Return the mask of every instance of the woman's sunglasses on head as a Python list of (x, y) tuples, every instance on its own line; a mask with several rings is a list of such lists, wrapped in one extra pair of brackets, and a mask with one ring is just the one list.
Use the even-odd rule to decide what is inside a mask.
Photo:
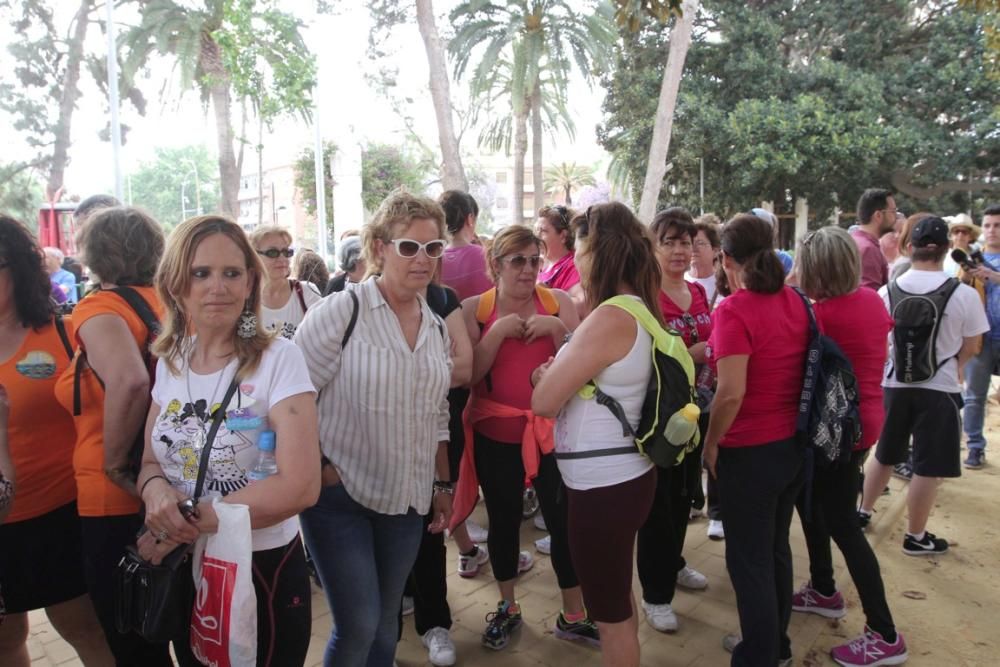
[(283, 256), (287, 258), (292, 258), (296, 251), (290, 247), (285, 249), (271, 248), (264, 250), (257, 250), (257, 253), (262, 256), (272, 259), (276, 259), (280, 256)]

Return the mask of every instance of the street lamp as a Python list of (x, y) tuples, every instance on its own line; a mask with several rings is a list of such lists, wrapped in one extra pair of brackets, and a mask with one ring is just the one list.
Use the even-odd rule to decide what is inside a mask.
[[(188, 209), (186, 208), (187, 200), (185, 190), (188, 180), (188, 176), (192, 173), (191, 169), (184, 174), (181, 185), (181, 221), (183, 222), (187, 217)], [(200, 197), (200, 191), (196, 191), (196, 206), (195, 211), (198, 216), (202, 213)], [(194, 169), (196, 189), (199, 184), (197, 170)]]
[(196, 214), (201, 216), (204, 212), (202, 208), (201, 200), (200, 179), (196, 163), (191, 158), (182, 158), (182, 162), (190, 165), (191, 169), (188, 173), (194, 171), (196, 191)]

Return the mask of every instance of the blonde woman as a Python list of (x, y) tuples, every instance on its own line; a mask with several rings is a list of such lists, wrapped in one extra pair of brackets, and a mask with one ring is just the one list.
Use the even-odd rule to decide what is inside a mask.
[(256, 229), (250, 236), (250, 242), (263, 264), (264, 271), (261, 288), (261, 317), (264, 330), (277, 332), (281, 337), (292, 339), (296, 329), (310, 307), (321, 299), (320, 291), (312, 283), (290, 278), (292, 259), (295, 255), (291, 235), (286, 229), (276, 226), (266, 226)]
[[(303, 665), (311, 631), (310, 587), (296, 514), (316, 501), (320, 486), (315, 395), (301, 351), (288, 341), (270, 336), (259, 324), (263, 267), (241, 228), (232, 221), (215, 215), (189, 219), (173, 231), (156, 279), (156, 289), (168, 315), (153, 350), (159, 358), (146, 427), (146, 445), (138, 483), (146, 509), (146, 531), (138, 541), (141, 556), (156, 563), (180, 544), (191, 543), (219, 526), (210, 498), (248, 505), (252, 529), (253, 577), (258, 609), (258, 665)], [(209, 427), (231, 383), (238, 384), (211, 447), (202, 502), (182, 514), (195, 488), (199, 465), (190, 463), (192, 456), (199, 457)], [(257, 441), (265, 430), (275, 432), (277, 472), (249, 484), (249, 475), (258, 457)], [(183, 636), (173, 643), (180, 665), (197, 665)]]

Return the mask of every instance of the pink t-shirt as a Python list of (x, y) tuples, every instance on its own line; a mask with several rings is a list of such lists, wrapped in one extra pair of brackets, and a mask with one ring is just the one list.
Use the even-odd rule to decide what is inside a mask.
[(809, 340), (808, 315), (801, 298), (792, 288), (785, 286), (777, 294), (762, 294), (741, 289), (718, 305), (713, 314), (713, 327), (706, 352), (714, 365), (719, 359), (736, 355), (749, 355), (745, 395), (739, 411), (729, 430), (719, 443), (721, 447), (742, 447), (766, 444), (792, 437), (795, 432), (799, 398), (802, 388), (807, 344)]
[(441, 282), (455, 291), (460, 300), (481, 294), (494, 286), (488, 275), (484, 250), (480, 245), (470, 244), (465, 246), (447, 248), (442, 259)]
[[(488, 375), (473, 388), (473, 394), (519, 409), (530, 409), (533, 389), (530, 382), (531, 372), (557, 353), (551, 336), (542, 336), (529, 343), (513, 338), (506, 338), (501, 344)], [(475, 429), (487, 437), (499, 442), (518, 443), (522, 441), (526, 417), (510, 418), (487, 418), (476, 423)], [(482, 330), (482, 335), (486, 334), (496, 321), (497, 312), (495, 307)], [(542, 316), (548, 313), (536, 294), (535, 298), (536, 312)]]
[(570, 252), (554, 263), (548, 270), (541, 272), (538, 277), (537, 282), (548, 287), (567, 291), (580, 282), (580, 277), (574, 263), (574, 253)]
[(888, 263), (883, 254), (878, 239), (862, 229), (855, 229), (850, 233), (858, 247), (861, 257), (861, 285), (877, 291), (888, 282)]
[[(680, 308), (661, 290), (659, 294), (659, 303), (663, 316), (668, 328), (673, 329), (681, 334), (687, 347), (690, 347), (698, 342), (708, 342), (712, 327), (712, 323), (707, 295), (705, 289), (698, 283), (687, 281), (688, 286), (692, 299), (689, 309), (685, 311)], [(691, 317), (684, 318), (685, 312)], [(697, 336), (692, 335), (693, 331), (697, 332)], [(692, 320), (695, 326), (691, 327)]]
[(851, 363), (859, 385), (862, 428), (862, 437), (855, 449), (868, 449), (878, 440), (884, 420), (883, 394), (881, 384), (887, 353), (887, 336), (893, 325), (893, 320), (887, 311), (884, 302), (876, 292), (866, 287), (861, 287), (852, 293), (817, 303), (813, 306), (822, 331), (838, 344)]

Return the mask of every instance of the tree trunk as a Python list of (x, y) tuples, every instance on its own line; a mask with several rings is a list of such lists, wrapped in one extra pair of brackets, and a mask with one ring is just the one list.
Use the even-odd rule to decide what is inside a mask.
[(529, 109), (524, 108), (519, 111), (515, 110), (514, 161), (512, 218), (512, 224), (524, 224), (523, 214), (525, 158), (527, 153), (527, 126)]
[(52, 158), (47, 185), (47, 194), (50, 199), (54, 199), (56, 194), (63, 188), (65, 171), (68, 161), (68, 152), (71, 142), (71, 123), (76, 101), (80, 97), (79, 84), (81, 63), (83, 59), (84, 43), (87, 31), (89, 14), (92, 8), (93, 0), (82, 0), (74, 19), (74, 28), (72, 37), (68, 44), (66, 67), (59, 103), (59, 116), (54, 136)]
[(571, 192), (572, 185), (568, 183), (564, 188), (565, 196), (565, 204), (568, 208), (572, 205)]
[(200, 56), (204, 70), (211, 83), (209, 90), (216, 122), (221, 196), (220, 206), (223, 213), (235, 219), (239, 216), (238, 196), (240, 175), (240, 167), (237, 163), (233, 147), (234, 135), (231, 120), (231, 111), (230, 78), (222, 63), (218, 46), (208, 34), (202, 34)]
[(541, 112), (542, 105), (540, 83), (536, 81), (531, 97), (532, 145), (534, 202), (534, 216), (545, 204), (546, 194), (544, 190), (543, 167), (543, 159), (542, 155), (543, 147), (543, 136)]
[(468, 184), (461, 159), (459, 143), (454, 129), (450, 96), (450, 85), (443, 44), (436, 27), (432, 0), (416, 0), (417, 23), (424, 42), (429, 69), (429, 85), (437, 122), (439, 139), (442, 155), (441, 179), (443, 188), (468, 191)]
[(257, 147), (258, 159), (258, 225), (263, 226), (263, 212), (264, 208), (263, 197), (264, 188), (263, 181), (263, 135), (264, 123), (262, 115), (259, 112), (258, 123), (258, 143)]
[(648, 224), (654, 216), (665, 173), (674, 114), (679, 87), (687, 52), (691, 43), (692, 28), (698, 4), (697, 0), (683, 0), (683, 16), (677, 19), (670, 35), (668, 57), (662, 81), (639, 210), (639, 219)]

